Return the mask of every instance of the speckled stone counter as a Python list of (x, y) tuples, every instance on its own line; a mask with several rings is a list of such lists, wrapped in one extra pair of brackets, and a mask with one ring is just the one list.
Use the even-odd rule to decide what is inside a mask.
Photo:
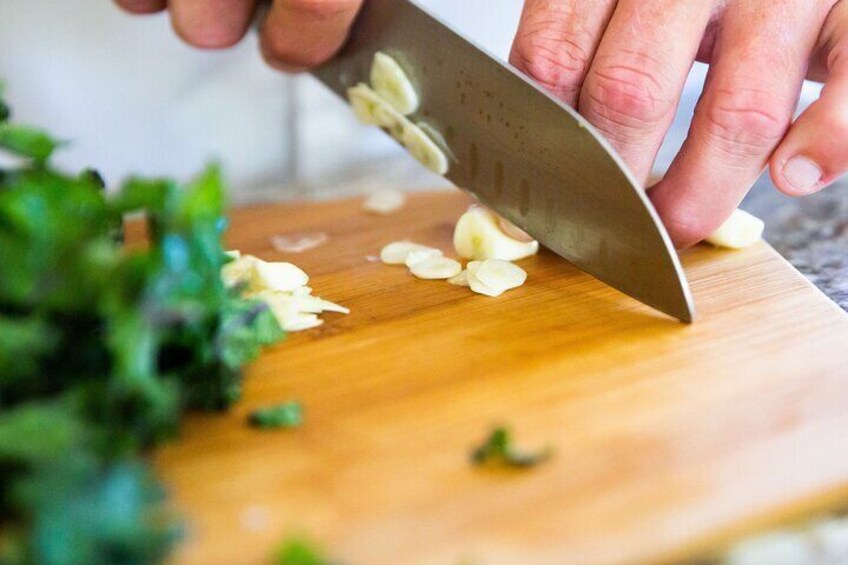
[(816, 195), (798, 199), (789, 198), (778, 193), (764, 178), (754, 189), (742, 207), (764, 219), (767, 225), (765, 238), (800, 271), (843, 308), (848, 310), (848, 178)]

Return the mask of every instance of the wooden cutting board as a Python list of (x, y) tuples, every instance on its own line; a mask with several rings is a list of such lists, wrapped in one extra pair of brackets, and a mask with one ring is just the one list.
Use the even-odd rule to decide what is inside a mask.
[[(189, 540), (178, 553), (178, 562), (204, 564), (267, 563), (280, 540), (294, 533), (316, 540), (346, 564), (571, 563), (651, 562), (684, 559), (753, 531), (848, 501), (848, 317), (764, 243), (739, 253), (700, 247), (683, 255), (700, 317), (691, 327), (669, 319), (608, 288), (548, 252), (520, 263), (529, 273), (528, 285), (494, 300), (448, 284), (416, 280), (402, 267), (388, 267), (372, 260), (384, 244), (405, 238), (451, 251), (452, 226), (469, 201), (457, 192), (414, 196), (404, 210), (384, 218), (363, 213), (357, 200), (316, 204), (259, 206), (235, 211), (229, 245), (265, 259), (294, 261), (311, 274), (316, 294), (351, 307), (351, 316), (327, 315), (324, 328), (292, 336), (250, 369), (243, 400), (228, 414), (190, 416), (180, 440), (157, 453), (156, 463), (190, 525)], [(556, 454), (547, 464), (522, 472), (471, 467), (468, 452), (498, 423), (509, 424), (523, 447), (553, 446)], [(307, 420), (300, 430), (262, 432), (244, 425), (250, 410), (292, 399), (303, 401)], [(330, 234), (326, 245), (298, 256), (275, 252), (269, 238), (275, 234), (318, 230)]]

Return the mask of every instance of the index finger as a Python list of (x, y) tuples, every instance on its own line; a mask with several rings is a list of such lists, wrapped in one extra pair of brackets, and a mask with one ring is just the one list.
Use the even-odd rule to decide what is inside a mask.
[(275, 0), (261, 28), (261, 48), (264, 57), (271, 65), (285, 70), (304, 69), (318, 66), (333, 56), (345, 42), (350, 28), (362, 4), (362, 0)]

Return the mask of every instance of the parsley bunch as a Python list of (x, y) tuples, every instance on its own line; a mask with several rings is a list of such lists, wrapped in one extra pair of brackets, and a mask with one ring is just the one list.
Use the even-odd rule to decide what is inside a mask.
[[(148, 449), (173, 436), (186, 409), (225, 410), (240, 397), (243, 366), (256, 358), (262, 346), (280, 341), (284, 334), (264, 303), (243, 299), (222, 284), (219, 270), (228, 259), (222, 247), (224, 192), (219, 169), (212, 166), (185, 187), (166, 179), (130, 179), (112, 195), (106, 193), (98, 174), (88, 171), (73, 175), (53, 169), (49, 158), (61, 144), (43, 131), (9, 122), (8, 106), (0, 99), (0, 149), (12, 156), (13, 166), (0, 169), (0, 563), (90, 564), (161, 562), (180, 535), (179, 523), (163, 504), (165, 495), (143, 459)], [(150, 240), (147, 246), (129, 250), (119, 242), (122, 218), (131, 212), (145, 215)]]

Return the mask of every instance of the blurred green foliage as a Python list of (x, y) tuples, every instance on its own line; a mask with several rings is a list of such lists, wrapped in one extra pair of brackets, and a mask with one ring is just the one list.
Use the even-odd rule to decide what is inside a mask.
[[(164, 503), (164, 492), (143, 460), (149, 448), (173, 436), (186, 409), (222, 410), (240, 397), (243, 366), (256, 358), (262, 346), (278, 342), (284, 334), (264, 303), (244, 300), (221, 283), (220, 268), (228, 259), (222, 247), (224, 192), (219, 169), (213, 165), (185, 187), (166, 179), (131, 179), (110, 196), (94, 170), (71, 175), (53, 169), (48, 161), (59, 144), (43, 131), (8, 122), (9, 107), (0, 99), (0, 148), (12, 156), (13, 167), (0, 168), (0, 563), (73, 565), (156, 563), (163, 559), (180, 535), (180, 524)], [(151, 234), (149, 247), (130, 250), (121, 246), (120, 228), (124, 214), (143, 213)]]

